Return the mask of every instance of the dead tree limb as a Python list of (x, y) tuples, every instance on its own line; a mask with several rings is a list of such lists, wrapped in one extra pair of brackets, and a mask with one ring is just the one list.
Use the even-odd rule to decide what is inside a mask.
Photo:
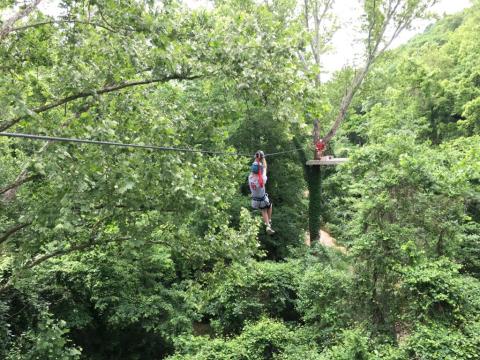
[(4, 39), (12, 30), (13, 25), (19, 20), (26, 17), (35, 10), (42, 0), (34, 0), (33, 2), (22, 9), (10, 18), (6, 20), (3, 24), (2, 28), (0, 30), (0, 40)]

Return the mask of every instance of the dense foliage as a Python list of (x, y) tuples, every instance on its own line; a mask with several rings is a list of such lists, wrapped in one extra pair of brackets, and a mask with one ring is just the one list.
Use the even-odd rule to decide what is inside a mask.
[[(322, 56), (339, 21), (331, 15), (331, 0), (216, 1), (211, 8), (194, 10), (177, 1), (62, 0), (55, 16), (12, 1), (0, 1), (3, 13), (0, 34), (0, 131), (243, 153), (295, 151), (270, 157), (267, 189), (273, 201), (274, 236), (267, 236), (258, 214), (250, 210), (247, 180), (249, 157), (159, 151), (53, 142), (35, 142), (0, 136), (0, 358), (13, 359), (409, 359), (474, 359), (480, 357), (480, 32), (480, 1), (460, 14), (445, 17), (402, 47), (384, 52), (376, 51), (389, 42), (384, 36), (391, 4), (399, 3), (388, 27), (422, 16), (434, 1), (404, 0), (363, 1), (362, 36), (368, 60), (363, 70), (344, 68), (327, 81), (319, 77)], [(311, 156), (311, 120), (319, 119), (324, 136), (340, 111), (344, 116), (327, 152), (350, 158), (347, 164), (313, 173), (304, 163)], [(316, 243), (305, 247), (309, 215), (347, 250), (343, 252)], [(325, 9), (320, 38), (308, 22)], [(350, 104), (343, 109), (350, 86), (355, 87)]]

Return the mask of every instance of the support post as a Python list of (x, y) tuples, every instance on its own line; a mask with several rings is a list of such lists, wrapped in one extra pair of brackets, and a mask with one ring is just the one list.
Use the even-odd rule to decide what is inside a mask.
[(314, 160), (320, 160), (320, 155), (316, 148), (316, 144), (318, 143), (320, 139), (319, 130), (319, 123), (318, 119), (316, 119), (314, 120), (313, 129), (313, 136), (314, 154)]
[[(307, 166), (307, 181), (309, 193), (309, 229), (311, 244), (319, 240), (320, 220), (322, 198), (321, 179), (321, 166)], [(319, 120), (315, 118), (313, 125), (313, 137), (314, 159), (319, 161), (321, 155), (317, 149), (316, 145), (320, 139)]]

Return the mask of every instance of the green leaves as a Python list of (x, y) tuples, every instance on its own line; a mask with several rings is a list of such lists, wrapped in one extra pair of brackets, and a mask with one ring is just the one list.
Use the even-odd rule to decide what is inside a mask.
[(42, 313), (37, 326), (35, 330), (30, 330), (20, 336), (17, 340), (16, 346), (8, 353), (6, 359), (36, 359), (40, 358), (45, 359), (58, 359), (62, 360), (73, 359), (80, 359), (81, 352), (81, 348), (71, 346), (70, 341), (65, 337), (70, 331), (66, 328), (66, 324), (64, 320), (56, 321), (52, 319), (51, 314), (46, 313)]
[(447, 359), (473, 359), (477, 356), (480, 349), (480, 345), (478, 341), (478, 322), (467, 327), (466, 333), (448, 328), (440, 324), (434, 323), (427, 326), (419, 326), (408, 339), (403, 348), (405, 357), (419, 357), (423, 359), (431, 360), (440, 358)]
[[(13, 189), (0, 205), (0, 358), (163, 358), (176, 352), (175, 359), (371, 359), (475, 357), (478, 333), (478, 246), (480, 155), (478, 132), (478, 8), (465, 18), (454, 17), (429, 30), (425, 36), (379, 61), (360, 96), (349, 110), (344, 136), (336, 139), (331, 151), (349, 156), (349, 163), (324, 173), (324, 201), (317, 204), (334, 236), (349, 247), (347, 256), (334, 256), (314, 245), (307, 255), (301, 247), (305, 236), (306, 198), (302, 166), (293, 152), (269, 159), (268, 190), (274, 203), (273, 225), (278, 234), (266, 238), (259, 215), (250, 212), (245, 182), (248, 160), (231, 156), (138, 150), (59, 143), (32, 143), (0, 138), (0, 189)], [(316, 77), (321, 65), (314, 56), (324, 52), (331, 33), (307, 34), (302, 24), (327, 9), (323, 25), (335, 27), (330, 1), (307, 1), (307, 19), (300, 17), (296, 2), (217, 1), (213, 9), (191, 11), (177, 2), (95, 0), (90, 2), (71, 0), (62, 2), (64, 15), (53, 18), (38, 13), (22, 20), (1, 44), (0, 106), (3, 116), (0, 127), (21, 132), (218, 151), (249, 153), (261, 148), (268, 152), (290, 150), (294, 137), (300, 145), (310, 143), (309, 118), (332, 119), (356, 70), (346, 68), (327, 86)], [(397, 33), (425, 15), (430, 1), (364, 1), (364, 28), (368, 55), (378, 55)], [(304, 45), (314, 41), (312, 60)], [(192, 336), (202, 331), (216, 338)]]
[(352, 291), (352, 279), (350, 275), (346, 273), (342, 273), (340, 269), (335, 269), (322, 265), (316, 265), (307, 270), (299, 281), (297, 308), (306, 324), (318, 327), (322, 330), (326, 329), (329, 332), (333, 332), (336, 327), (342, 328), (347, 326), (352, 310), (349, 303), (348, 298)]
[(208, 337), (187, 337), (179, 338), (176, 343), (178, 354), (168, 358), (172, 360), (181, 359), (216, 359), (220, 360), (247, 359), (261, 360), (266, 359), (317, 359), (314, 344), (302, 344), (299, 335), (298, 329), (291, 329), (281, 322), (267, 318), (263, 318), (257, 322), (247, 324), (244, 328), (242, 334), (234, 338), (225, 340), (219, 339), (208, 340)]
[(460, 126), (466, 129), (468, 133), (479, 133), (480, 127), (480, 119), (479, 115), (480, 107), (480, 97), (468, 102), (464, 106), (464, 111), (462, 115), (465, 119), (459, 122)]
[(297, 277), (296, 279), (297, 264), (293, 263), (250, 262), (246, 264), (233, 266), (225, 269), (219, 268), (209, 280), (207, 291), (208, 296), (204, 300), (205, 314), (213, 318), (212, 325), (217, 332), (225, 334), (237, 333), (247, 321), (258, 320), (262, 315), (294, 320), (297, 316), (294, 307)]
[(421, 264), (404, 270), (403, 286), (408, 294), (407, 296), (418, 300), (409, 304), (410, 312), (407, 316), (413, 316), (416, 320), (425, 321), (432, 320), (449, 323), (449, 322), (462, 323), (470, 320), (471, 317), (476, 318), (480, 310), (480, 303), (476, 300), (480, 291), (480, 285), (476, 279), (459, 276), (458, 272), (459, 266), (445, 259), (441, 259), (435, 262)]

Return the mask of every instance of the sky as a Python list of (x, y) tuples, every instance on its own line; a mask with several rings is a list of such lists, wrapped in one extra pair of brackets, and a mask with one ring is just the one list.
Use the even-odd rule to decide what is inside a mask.
[[(328, 79), (334, 71), (338, 70), (345, 66), (352, 65), (358, 65), (359, 60), (360, 46), (356, 46), (354, 41), (356, 36), (355, 21), (358, 17), (360, 11), (359, 0), (336, 0), (335, 6), (334, 10), (342, 24), (341, 28), (335, 35), (332, 41), (332, 51), (322, 57), (323, 68), (322, 71), (324, 74), (323, 79)], [(436, 6), (432, 9), (434, 13), (440, 16), (451, 14), (461, 11), (471, 5), (470, 0), (440, 0)], [(417, 34), (423, 32), (431, 22), (424, 21), (419, 23), (410, 31), (403, 32), (399, 38), (391, 45), (395, 47), (405, 43), (411, 38)], [(200, 8), (209, 7), (208, 0), (187, 0), (191, 8)]]
[[(358, 0), (336, 0), (336, 4), (334, 10), (342, 24), (341, 28), (335, 35), (332, 42), (332, 51), (322, 57), (324, 79), (329, 77), (331, 73), (345, 66), (352, 65), (359, 65), (359, 60), (360, 46), (355, 44), (355, 38), (357, 33), (355, 29), (356, 24), (355, 19), (357, 19), (360, 11)], [(470, 0), (440, 0), (438, 4), (432, 9), (434, 13), (440, 16), (447, 14), (452, 14), (461, 11), (467, 7), (471, 6)], [(406, 42), (415, 35), (424, 31), (430, 22), (424, 22), (417, 23), (413, 30), (402, 33), (392, 46), (396, 47)], [(49, 14), (58, 14), (58, 0), (43, 0), (40, 6), (41, 10)], [(186, 3), (193, 9), (212, 7), (208, 0), (186, 0)]]

